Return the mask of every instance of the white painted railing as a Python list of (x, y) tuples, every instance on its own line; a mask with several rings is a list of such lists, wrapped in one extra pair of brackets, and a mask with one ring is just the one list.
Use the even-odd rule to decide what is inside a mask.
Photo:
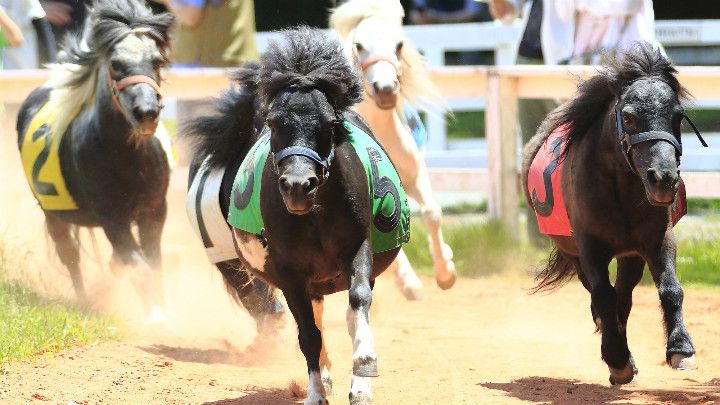
[[(596, 72), (597, 68), (590, 66), (570, 66), (558, 67), (536, 66), (499, 66), (495, 67), (448, 67), (431, 69), (432, 78), (442, 90), (445, 97), (459, 99), (484, 97), (487, 101), (486, 116), (486, 129), (488, 170), (437, 170), (432, 174), (437, 189), (477, 190), (488, 195), (489, 213), (494, 217), (502, 220), (510, 233), (517, 232), (518, 205), (518, 156), (517, 99), (547, 97), (568, 98), (575, 92), (577, 77), (587, 77)], [(168, 82), (162, 86), (165, 96), (182, 100), (194, 100), (216, 95), (229, 85), (225, 69), (171, 69), (168, 73)], [(36, 87), (47, 79), (47, 72), (40, 70), (0, 72), (0, 103), (19, 103)], [(717, 99), (720, 94), (720, 67), (678, 67), (680, 80), (699, 101)], [(720, 197), (720, 173), (685, 173), (688, 195), (692, 197)], [(717, 150), (718, 145), (711, 145)]]

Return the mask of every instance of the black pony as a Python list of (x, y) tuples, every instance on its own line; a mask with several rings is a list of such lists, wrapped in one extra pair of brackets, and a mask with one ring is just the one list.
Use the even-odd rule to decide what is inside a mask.
[[(160, 304), (159, 275), (161, 267), (160, 239), (166, 215), (166, 194), (169, 178), (168, 155), (154, 135), (162, 105), (159, 90), (160, 68), (166, 64), (170, 29), (174, 18), (169, 14), (154, 15), (144, 3), (137, 0), (102, 0), (93, 4), (82, 37), (68, 37), (57, 65), (51, 66), (51, 80), (31, 93), (22, 105), (17, 120), (18, 142), (29, 183), (45, 214), (47, 227), (62, 262), (69, 270), (76, 293), (82, 299), (86, 298), (79, 262), (79, 246), (75, 226), (102, 227), (113, 248), (111, 266), (115, 272), (129, 266), (141, 269), (143, 273), (135, 280), (148, 304)], [(131, 227), (137, 224), (139, 243), (134, 238)], [(156, 314), (160, 307), (152, 306)]]
[[(251, 176), (247, 188), (235, 188), (231, 194), (224, 179), (220, 197), (229, 200), (231, 210), (252, 205), (253, 184), (263, 184), (257, 199), (265, 229), (256, 234), (233, 228), (236, 247), (242, 265), (257, 277), (281, 289), (299, 328), (299, 345), (306, 358), (309, 376), (308, 397), (304, 404), (325, 404), (330, 382), (328, 371), (330, 366), (323, 342), (321, 322), (323, 295), (349, 289), (348, 329), (353, 341), (353, 373), (350, 396), (353, 404), (370, 403), (371, 394), (368, 377), (377, 376), (376, 357), (368, 317), (374, 278), (391, 264), (400, 247), (374, 253), (373, 225), (383, 228), (394, 223), (384, 216), (373, 217), (370, 204), (373, 194), (391, 198), (399, 208), (398, 189), (384, 181), (371, 192), (365, 166), (350, 141), (350, 124), (370, 134), (366, 124), (348, 108), (360, 99), (362, 89), (358, 74), (345, 58), (340, 43), (315, 30), (301, 28), (283, 32), (282, 42), (272, 43), (261, 59), (259, 69), (245, 66), (237, 76), (240, 80), (239, 95), (256, 93), (260, 96), (265, 127), (259, 134), (252, 129), (252, 116), (242, 113), (252, 102), (251, 97), (232, 97), (232, 92), (225, 94), (225, 100), (236, 103), (235, 114), (219, 110), (224, 125), (203, 125), (202, 119), (191, 123), (188, 131), (200, 142), (195, 162), (211, 158), (210, 163), (222, 167), (228, 167), (231, 177)], [(249, 172), (258, 157), (255, 147), (265, 145), (271, 152), (258, 171)], [(368, 151), (372, 159), (373, 177), (380, 157), (378, 150)], [(212, 132), (211, 127), (225, 130)], [(251, 163), (239, 165), (242, 159)]]
[[(565, 167), (561, 174), (562, 193), (572, 229), (572, 236), (550, 236), (556, 248), (547, 267), (538, 276), (536, 290), (551, 289), (576, 274), (591, 294), (591, 312), (598, 328), (602, 333), (602, 357), (610, 369), (610, 383), (615, 384), (629, 383), (637, 372), (627, 344), (626, 327), (632, 304), (632, 291), (641, 279), (646, 262), (658, 288), (667, 339), (666, 359), (675, 369), (695, 368), (694, 348), (682, 318), (683, 292), (675, 273), (676, 247), (672, 229), (676, 203), (681, 185), (679, 167), (681, 152), (681, 122), (685, 116), (680, 100), (688, 95), (675, 76), (676, 71), (668, 60), (649, 43), (639, 43), (603, 71), (581, 84), (575, 97), (546, 118), (538, 133), (524, 149), (523, 173), (527, 201), (542, 215), (547, 216), (547, 209), (527, 187), (531, 162), (553, 130), (567, 130), (565, 150), (557, 156)], [(618, 268), (615, 286), (610, 285), (608, 266), (612, 258), (617, 258)]]

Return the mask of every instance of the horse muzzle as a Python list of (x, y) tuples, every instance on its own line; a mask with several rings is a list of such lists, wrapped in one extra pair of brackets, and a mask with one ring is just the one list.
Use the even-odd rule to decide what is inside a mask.
[(284, 203), (289, 213), (296, 215), (303, 215), (309, 213), (314, 205), (319, 183), (319, 179), (315, 176), (302, 176), (282, 175), (279, 179), (279, 189)]
[(393, 86), (380, 86), (376, 83), (374, 83), (371, 95), (377, 106), (381, 109), (390, 109), (395, 108), (398, 99), (399, 91), (399, 83)]
[(659, 206), (668, 206), (674, 203), (679, 189), (680, 179), (679, 170), (666, 170), (653, 168), (649, 168), (646, 172), (645, 187), (647, 199), (652, 205)]

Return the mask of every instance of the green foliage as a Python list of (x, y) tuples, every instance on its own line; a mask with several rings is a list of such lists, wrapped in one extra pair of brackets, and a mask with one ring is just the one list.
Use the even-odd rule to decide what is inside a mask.
[(45, 299), (19, 282), (27, 270), (25, 262), (27, 252), (22, 249), (8, 244), (6, 239), (0, 238), (0, 364), (15, 359), (20, 359), (42, 353), (58, 351), (71, 346), (90, 343), (103, 339), (111, 338), (116, 335), (116, 329), (109, 319), (92, 314), (80, 308), (58, 300)]
[(112, 337), (115, 333), (109, 320), (88, 313), (78, 308), (56, 301), (47, 300), (16, 283), (0, 283), (0, 332), (0, 363), (13, 359), (19, 359), (41, 353), (58, 351), (69, 346), (91, 343), (100, 339)]
[[(484, 276), (508, 272), (525, 272), (542, 258), (542, 254), (534, 248), (513, 240), (504, 231), (499, 223), (491, 221), (482, 221), (475, 217), (460, 216), (455, 218), (447, 217), (443, 227), (443, 232), (445, 240), (452, 248), (454, 252), (454, 260), (459, 275), (470, 277)], [(423, 222), (414, 219), (411, 223), (411, 240), (404, 248), (409, 259), (418, 273), (428, 275), (433, 275), (433, 266), (432, 257), (429, 250), (427, 232)]]
[(688, 205), (688, 213), (693, 215), (716, 214), (720, 213), (720, 199), (710, 199), (692, 198), (687, 199)]
[(485, 111), (458, 111), (453, 113), (453, 116), (447, 118), (447, 133), (448, 139), (460, 139), (483, 138), (485, 135)]

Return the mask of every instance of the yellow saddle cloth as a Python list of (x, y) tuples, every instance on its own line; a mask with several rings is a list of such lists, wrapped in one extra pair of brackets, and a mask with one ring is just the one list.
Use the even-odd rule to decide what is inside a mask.
[(76, 210), (78, 207), (67, 188), (61, 169), (59, 155), (59, 146), (62, 134), (56, 133), (49, 123), (54, 122), (59, 109), (53, 107), (50, 103), (46, 103), (33, 117), (25, 132), (21, 148), (21, 158), (24, 170), (32, 191), (42, 208), (48, 211), (59, 211)]

